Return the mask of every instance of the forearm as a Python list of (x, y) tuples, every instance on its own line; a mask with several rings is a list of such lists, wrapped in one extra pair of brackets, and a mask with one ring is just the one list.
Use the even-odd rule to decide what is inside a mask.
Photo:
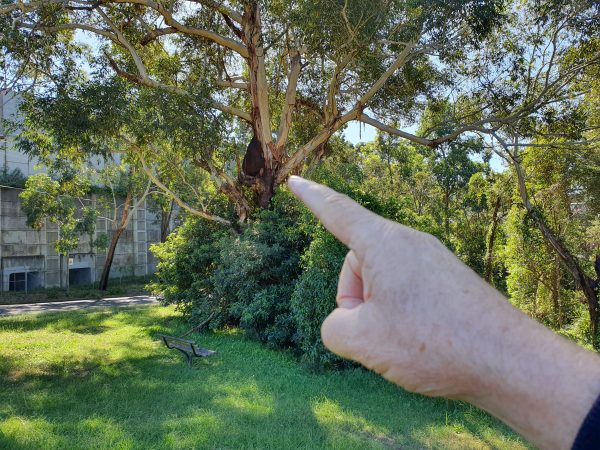
[(488, 319), (486, 338), (477, 343), (477, 375), (472, 384), (473, 388), (465, 399), (499, 418), (540, 448), (563, 449), (570, 448), (583, 421), (600, 392), (600, 358), (595, 354), (585, 350), (548, 330), (512, 307), (506, 304)]

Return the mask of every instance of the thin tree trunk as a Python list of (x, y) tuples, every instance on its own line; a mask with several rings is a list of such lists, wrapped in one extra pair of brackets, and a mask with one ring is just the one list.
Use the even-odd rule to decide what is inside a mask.
[(115, 231), (112, 237), (110, 245), (108, 249), (103, 271), (100, 278), (99, 285), (99, 290), (107, 290), (110, 272), (118, 242), (122, 234), (125, 230), (128, 224), (128, 220), (130, 212), (130, 208), (132, 201), (132, 196), (131, 192), (128, 192), (123, 206), (123, 210), (119, 227)]
[(556, 236), (546, 223), (542, 216), (537, 212), (531, 203), (525, 181), (525, 177), (522, 166), (515, 155), (512, 155), (511, 160), (516, 172), (519, 188), (520, 195), (524, 205), (529, 215), (536, 225), (549, 245), (555, 250), (563, 264), (572, 276), (586, 298), (590, 318), (592, 338), (592, 343), (597, 350), (599, 345), (598, 339), (599, 311), (598, 293), (596, 290), (596, 281), (594, 280), (585, 273), (578, 260), (568, 249), (558, 236)]
[(552, 294), (553, 308), (554, 308), (559, 328), (562, 328), (563, 324), (561, 307), (560, 300), (561, 276), (560, 267), (559, 262), (557, 257), (555, 257), (555, 264), (553, 277), (552, 284)]
[(449, 239), (450, 235), (450, 204), (449, 206), (450, 200), (450, 196), (447, 190), (444, 194), (444, 212), (445, 216), (444, 220), (444, 224), (446, 239)]
[(499, 216), (500, 208), (502, 204), (502, 200), (499, 195), (495, 204), (494, 209), (491, 228), (488, 236), (486, 262), (485, 260), (484, 279), (489, 283), (493, 282), (492, 281), (494, 258), (494, 248), (498, 225), (499, 223)]

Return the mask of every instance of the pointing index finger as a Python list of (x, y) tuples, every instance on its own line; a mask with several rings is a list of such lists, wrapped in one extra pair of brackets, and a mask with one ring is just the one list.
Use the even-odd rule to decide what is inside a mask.
[(363, 256), (366, 248), (376, 233), (374, 227), (380, 219), (377, 215), (369, 211), (348, 197), (322, 185), (297, 176), (291, 176), (288, 182), (290, 189), (315, 215), (330, 232), (359, 256)]

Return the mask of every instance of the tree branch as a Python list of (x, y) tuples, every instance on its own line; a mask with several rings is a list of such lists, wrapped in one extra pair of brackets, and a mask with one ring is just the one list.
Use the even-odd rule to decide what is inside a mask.
[(104, 4), (114, 3), (121, 4), (135, 4), (148, 7), (156, 11), (161, 15), (168, 26), (174, 28), (178, 31), (185, 34), (204, 38), (230, 49), (241, 55), (244, 59), (248, 57), (248, 48), (242, 43), (233, 39), (222, 36), (214, 32), (203, 29), (186, 26), (175, 19), (170, 11), (160, 3), (150, 0), (104, 0)]
[[(116, 62), (106, 52), (105, 55), (109, 61), (109, 63), (118, 75), (128, 80), (141, 85), (161, 89), (172, 93), (190, 98), (194, 97), (187, 91), (181, 88), (174, 86), (162, 84), (148, 77), (144, 78), (138, 75), (132, 74), (121, 69)], [(245, 111), (226, 105), (220, 103), (212, 99), (211, 106), (221, 112), (234, 115), (248, 122), (251, 122), (251, 115)]]
[(165, 28), (159, 28), (149, 32), (140, 40), (140, 44), (143, 46), (147, 45), (157, 39), (158, 37), (171, 34), (175, 34), (179, 31), (173, 27), (167, 27)]
[(302, 68), (301, 55), (299, 48), (295, 48), (290, 51), (291, 67), (288, 76), (288, 85), (287, 85), (285, 101), (282, 111), (278, 135), (277, 140), (275, 145), (278, 149), (282, 149), (286, 145), (291, 127), (292, 123), (292, 117), (295, 109), (296, 101), (296, 95), (298, 82)]
[(137, 148), (138, 152), (137, 152), (144, 171), (156, 186), (165, 192), (182, 208), (194, 215), (225, 225), (231, 225), (230, 221), (220, 217), (211, 214), (204, 211), (198, 210), (192, 207), (185, 202), (171, 190), (158, 179), (153, 170), (149, 168), (142, 154), (141, 149), (133, 144), (132, 145)]
[(232, 20), (240, 24), (242, 23), (243, 19), (241, 14), (228, 7), (223, 4), (223, 2), (219, 2), (211, 0), (188, 0), (195, 3), (209, 7), (228, 17)]

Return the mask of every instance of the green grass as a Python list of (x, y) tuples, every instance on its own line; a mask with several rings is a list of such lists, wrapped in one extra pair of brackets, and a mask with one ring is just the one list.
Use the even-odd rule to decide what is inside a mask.
[(104, 291), (97, 289), (98, 283), (87, 285), (77, 285), (71, 286), (68, 290), (65, 288), (53, 288), (39, 289), (28, 293), (22, 292), (0, 292), (0, 305), (6, 305), (65, 301), (81, 299), (96, 299), (119, 296), (138, 295), (147, 294), (148, 292), (145, 285), (152, 281), (153, 276), (143, 276), (139, 277), (132, 277), (114, 278), (109, 281), (108, 289)]
[(520, 439), (491, 417), (468, 405), (412, 395), (363, 370), (314, 374), (302, 367), (294, 358), (246, 339), (239, 331), (233, 330), (194, 336), (201, 345), (219, 351), (215, 357), (196, 361), (193, 369), (188, 369), (179, 353), (165, 349), (155, 337), (156, 333), (181, 334), (186, 328), (172, 308), (149, 307), (133, 309), (108, 310), (21, 316), (0, 319), (0, 449), (89, 449), (323, 449), (402, 449), (425, 448), (456, 449), (481, 448), (508, 449), (527, 448)]

